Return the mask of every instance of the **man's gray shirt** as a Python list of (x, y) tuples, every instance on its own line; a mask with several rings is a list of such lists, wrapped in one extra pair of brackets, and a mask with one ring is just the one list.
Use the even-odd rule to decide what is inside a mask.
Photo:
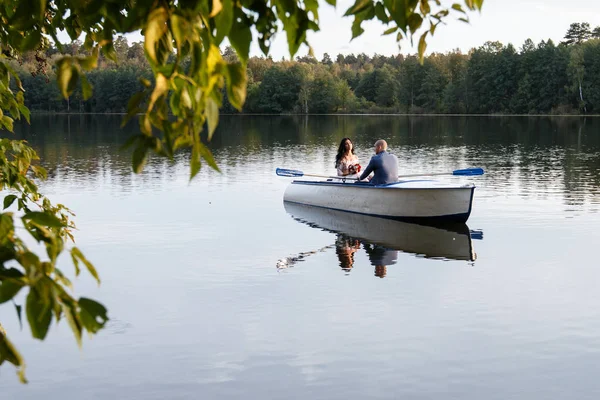
[(372, 172), (374, 172), (374, 176), (370, 181), (371, 184), (377, 185), (398, 182), (398, 161), (396, 156), (385, 151), (382, 151), (372, 157), (368, 165), (360, 177), (360, 181), (364, 179)]

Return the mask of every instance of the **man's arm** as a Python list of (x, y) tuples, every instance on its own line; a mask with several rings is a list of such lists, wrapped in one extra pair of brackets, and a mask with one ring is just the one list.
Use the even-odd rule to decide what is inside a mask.
[(361, 175), (360, 174), (359, 180), (364, 180), (370, 173), (374, 171), (375, 162), (374, 157), (372, 157), (369, 163)]

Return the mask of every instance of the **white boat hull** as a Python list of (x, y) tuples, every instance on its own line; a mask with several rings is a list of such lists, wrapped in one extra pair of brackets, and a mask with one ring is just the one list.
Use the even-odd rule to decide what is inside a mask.
[(437, 181), (413, 180), (378, 186), (330, 181), (293, 181), (287, 188), (284, 194), (284, 201), (301, 204), (349, 212), (400, 220), (419, 222), (438, 222), (442, 221), (459, 222), (466, 222), (470, 216), (475, 186), (471, 184), (462, 185), (446, 184)]

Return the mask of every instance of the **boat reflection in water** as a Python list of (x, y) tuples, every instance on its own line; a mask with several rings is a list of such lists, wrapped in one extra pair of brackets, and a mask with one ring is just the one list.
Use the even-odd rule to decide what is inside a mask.
[[(421, 257), (445, 260), (454, 260), (475, 261), (476, 257), (471, 239), (482, 239), (482, 232), (471, 232), (466, 224), (423, 225), (317, 207), (284, 202), (285, 210), (295, 219), (312, 227), (336, 233), (335, 249), (342, 269), (348, 272), (353, 268), (355, 253), (361, 249), (361, 244), (375, 270), (375, 275), (384, 278), (387, 272), (387, 266), (395, 264), (398, 259), (398, 252), (410, 253)], [(296, 257), (289, 257), (278, 262), (278, 268), (286, 268), (312, 254), (326, 250), (332, 245), (315, 251), (302, 253)]]

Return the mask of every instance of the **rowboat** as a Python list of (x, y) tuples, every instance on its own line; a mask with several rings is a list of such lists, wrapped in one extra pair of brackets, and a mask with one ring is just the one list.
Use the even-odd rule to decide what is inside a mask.
[(374, 185), (336, 179), (326, 180), (293, 180), (285, 190), (283, 200), (288, 203), (293, 203), (397, 220), (422, 223), (454, 222), (465, 223), (471, 214), (475, 185), (471, 183), (462, 184), (448, 183), (432, 180), (402, 180), (394, 183), (382, 185)]
[(411, 253), (426, 258), (453, 260), (475, 261), (476, 257), (472, 243), (472, 239), (482, 237), (480, 232), (471, 232), (468, 226), (463, 223), (440, 224), (435, 226), (404, 222), (387, 218), (368, 216), (363, 214), (351, 213), (319, 207), (309, 206), (284, 201), (284, 208), (291, 217), (300, 222), (315, 228), (343, 235), (360, 241), (364, 244), (376, 246), (381, 249)]

